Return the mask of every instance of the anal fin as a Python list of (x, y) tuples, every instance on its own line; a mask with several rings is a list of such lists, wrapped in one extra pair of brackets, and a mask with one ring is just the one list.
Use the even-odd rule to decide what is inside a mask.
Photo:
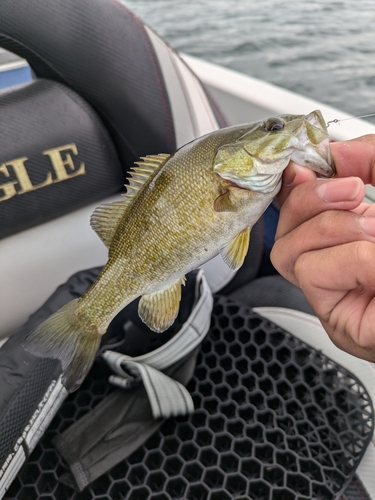
[(232, 270), (236, 270), (241, 267), (243, 263), (248, 250), (250, 239), (250, 227), (247, 227), (242, 231), (228, 244), (220, 250), (220, 254), (225, 262)]
[(185, 276), (171, 285), (159, 291), (150, 294), (146, 294), (141, 297), (138, 308), (138, 312), (141, 319), (149, 328), (158, 333), (162, 332), (172, 325), (176, 318), (179, 310), (181, 295), (181, 286), (185, 281)]

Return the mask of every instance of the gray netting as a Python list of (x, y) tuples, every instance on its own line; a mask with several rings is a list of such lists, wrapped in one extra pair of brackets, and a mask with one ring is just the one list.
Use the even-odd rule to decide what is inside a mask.
[(6, 495), (5, 499), (91, 500), (95, 499), (158, 500), (186, 499), (191, 500), (305, 500), (309, 499), (334, 500), (344, 490), (359, 462), (373, 433), (373, 408), (368, 394), (360, 382), (345, 369), (247, 308), (222, 297), (216, 300), (211, 330), (202, 347), (194, 377), (189, 386), (197, 410), (190, 417), (169, 420), (137, 451), (81, 493), (75, 492), (57, 480), (67, 470), (51, 444), (51, 437), (64, 430), (98, 402), (110, 390), (103, 369), (96, 366), (80, 390), (70, 396), (52, 422), (50, 427)]

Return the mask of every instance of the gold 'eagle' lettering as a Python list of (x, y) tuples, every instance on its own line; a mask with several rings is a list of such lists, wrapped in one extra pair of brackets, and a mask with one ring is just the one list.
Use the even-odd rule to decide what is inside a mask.
[(42, 154), (48, 157), (53, 170), (48, 172), (45, 179), (38, 184), (33, 184), (28, 173), (26, 165), (28, 158), (25, 156), (5, 162), (0, 165), (0, 180), (2, 175), (8, 180), (0, 185), (0, 202), (10, 199), (14, 196), (23, 194), (63, 181), (85, 174), (86, 170), (85, 164), (81, 161), (78, 168), (74, 162), (73, 157), (78, 155), (78, 150), (75, 143), (72, 143), (43, 151)]

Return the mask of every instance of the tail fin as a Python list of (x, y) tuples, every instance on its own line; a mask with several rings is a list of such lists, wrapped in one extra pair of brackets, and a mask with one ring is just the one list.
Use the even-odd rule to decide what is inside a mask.
[(76, 314), (75, 315), (77, 298), (64, 306), (52, 315), (29, 334), (25, 340), (23, 346), (27, 351), (36, 356), (48, 358), (59, 359), (62, 365), (62, 382), (69, 392), (73, 392), (82, 384), (94, 361), (96, 353), (99, 347), (101, 337), (99, 334), (87, 333), (81, 330)]

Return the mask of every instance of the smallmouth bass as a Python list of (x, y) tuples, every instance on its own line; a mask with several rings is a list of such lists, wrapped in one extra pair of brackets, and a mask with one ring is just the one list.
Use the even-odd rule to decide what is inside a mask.
[(319, 110), (306, 115), (282, 115), (254, 123), (234, 126), (212, 132), (185, 145), (171, 155), (163, 154), (142, 158), (132, 170), (127, 192), (123, 199), (97, 208), (91, 217), (91, 225), (108, 248), (108, 260), (97, 280), (83, 296), (68, 303), (31, 332), (24, 342), (25, 349), (36, 356), (59, 359), (62, 365), (62, 381), (69, 392), (76, 390), (83, 381), (91, 367), (100, 344), (101, 337), (116, 314), (137, 297), (141, 297), (138, 310), (141, 319), (155, 332), (165, 331), (174, 321), (178, 312), (185, 275), (220, 253), (226, 263), (235, 271), (242, 265), (248, 248), (251, 228), (261, 216), (280, 189), (282, 174), (290, 160), (312, 169), (323, 176), (332, 176), (335, 172), (329, 149), (329, 140), (325, 123)]

